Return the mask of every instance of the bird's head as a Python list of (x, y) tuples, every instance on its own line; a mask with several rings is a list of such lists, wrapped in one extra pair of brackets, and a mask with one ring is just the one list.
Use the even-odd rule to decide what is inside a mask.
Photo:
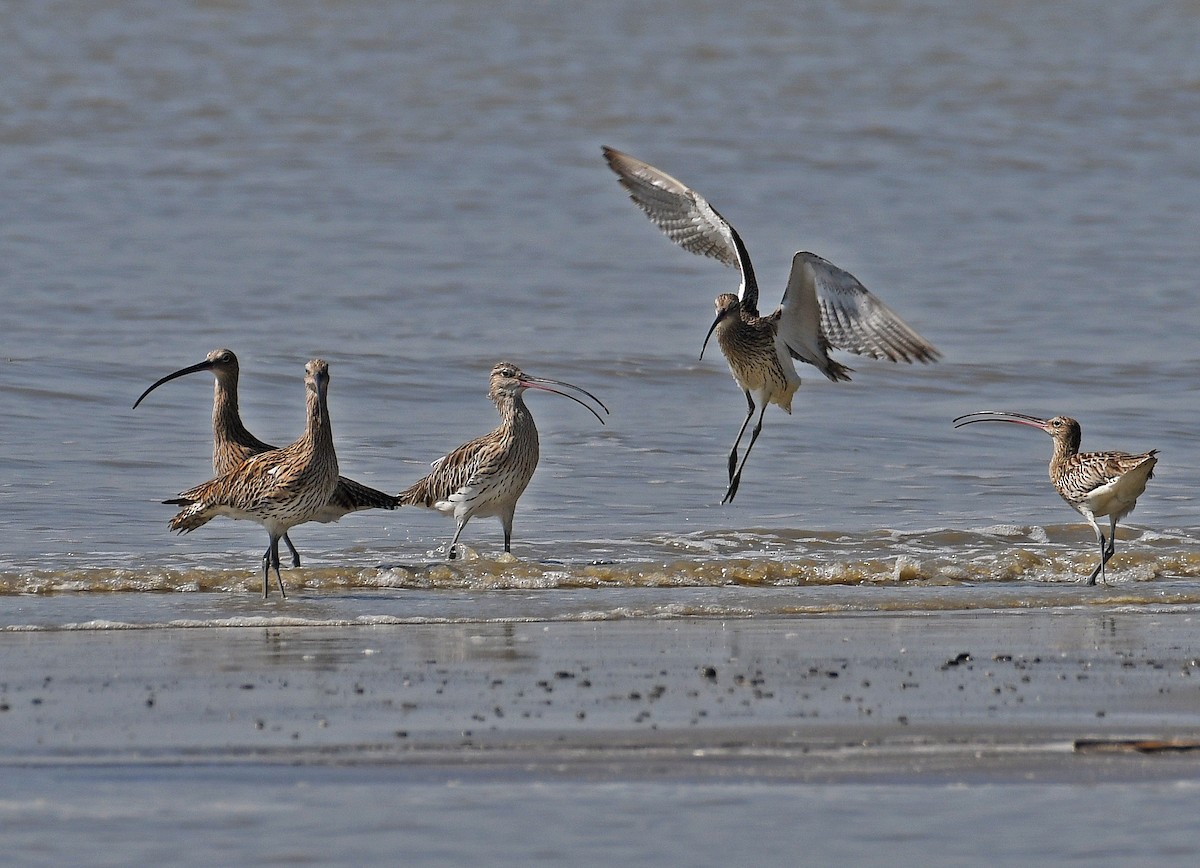
[(1046, 419), (1019, 413), (1000, 411), (980, 411), (955, 418), (953, 425), (956, 428), (979, 422), (1005, 422), (1023, 425), (1040, 429), (1071, 450), (1078, 450), (1081, 440), (1081, 427), (1075, 419), (1061, 415)]
[(596, 410), (591, 406), (563, 389), (568, 389), (590, 398), (607, 414), (609, 410), (601, 401), (589, 392), (575, 385), (553, 379), (529, 376), (520, 370), (515, 364), (508, 362), (499, 362), (491, 370), (489, 394), (493, 401), (497, 401), (504, 396), (518, 397), (527, 389), (532, 389), (551, 392), (573, 400), (593, 413), (603, 424), (604, 420)]
[(236, 386), (239, 370), (238, 360), (233, 351), (225, 348), (217, 348), (208, 353), (205, 360), (196, 364), (175, 371), (163, 377), (146, 389), (133, 405), (135, 409), (148, 394), (165, 383), (177, 378), (193, 373), (204, 371), (211, 371), (218, 380), (228, 388)]
[(708, 342), (714, 332), (721, 323), (731, 316), (736, 315), (740, 308), (740, 301), (737, 296), (730, 293), (724, 293), (717, 296), (714, 302), (716, 316), (706, 335), (699, 358), (702, 360)]

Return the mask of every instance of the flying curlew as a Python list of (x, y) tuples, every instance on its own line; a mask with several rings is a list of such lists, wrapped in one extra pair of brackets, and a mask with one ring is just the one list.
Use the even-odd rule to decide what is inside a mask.
[[(849, 380), (851, 369), (829, 358), (831, 347), (894, 362), (932, 362), (940, 358), (939, 352), (850, 274), (811, 252), (796, 252), (781, 305), (769, 316), (761, 316), (758, 309), (759, 292), (748, 252), (736, 230), (703, 197), (674, 178), (648, 164), (612, 148), (603, 147), (603, 155), (634, 202), (671, 240), (689, 252), (713, 258), (739, 270), (741, 281), (738, 295), (723, 293), (715, 299), (716, 315), (700, 353), (714, 332), (734, 378), (745, 394), (748, 410), (728, 458), (729, 483), (722, 503), (734, 500), (745, 463), (759, 435), (767, 406), (773, 402), (790, 415), (792, 398), (801, 383), (792, 358), (816, 366), (830, 381)], [(759, 415), (740, 465), (737, 451), (757, 407)]]

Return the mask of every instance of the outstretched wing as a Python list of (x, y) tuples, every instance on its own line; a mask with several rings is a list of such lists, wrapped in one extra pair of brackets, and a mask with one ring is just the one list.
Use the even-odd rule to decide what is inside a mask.
[(834, 379), (825, 368), (826, 350), (833, 347), (874, 358), (898, 362), (934, 362), (941, 354), (852, 275), (813, 253), (799, 252), (794, 255), (790, 277), (780, 309), (779, 332), (794, 356), (814, 364)]
[(745, 309), (752, 313), (757, 313), (758, 289), (747, 252), (735, 229), (700, 195), (673, 177), (642, 161), (604, 145), (602, 149), (606, 160), (633, 201), (670, 239), (687, 251), (715, 259), (739, 270), (741, 277), (739, 296)]

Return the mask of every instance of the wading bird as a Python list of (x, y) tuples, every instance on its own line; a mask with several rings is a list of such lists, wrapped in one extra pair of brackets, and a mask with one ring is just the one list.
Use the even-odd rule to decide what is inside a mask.
[[(690, 252), (716, 259), (739, 270), (741, 281), (738, 295), (724, 293), (715, 298), (716, 315), (700, 353), (714, 332), (734, 378), (745, 394), (748, 410), (728, 458), (729, 485), (722, 502), (731, 502), (737, 492), (743, 467), (760, 432), (767, 405), (774, 402), (790, 415), (792, 398), (801, 383), (792, 358), (814, 365), (831, 381), (848, 380), (851, 369), (829, 358), (831, 347), (894, 362), (934, 362), (941, 354), (851, 275), (811, 252), (796, 252), (782, 303), (770, 316), (759, 315), (757, 285), (748, 252), (737, 232), (702, 196), (669, 175), (622, 152), (604, 146), (603, 155), (632, 199), (673, 242)], [(757, 406), (761, 408), (746, 451), (738, 465), (738, 448)]]
[(569, 398), (589, 410), (603, 424), (604, 420), (589, 404), (554, 386), (572, 390), (591, 399), (607, 414), (608, 410), (599, 399), (582, 388), (557, 380), (528, 376), (512, 363), (500, 362), (491, 369), (488, 396), (496, 406), (502, 423), (488, 434), (464, 444), (432, 464), (432, 472), (399, 494), (400, 504), (430, 507), (455, 518), (456, 530), (448, 548), (448, 558), (456, 558), (455, 548), (466, 523), (474, 516), (499, 516), (503, 527), (505, 552), (510, 553), (512, 527), (516, 504), (532, 477), (539, 459), (539, 440), (534, 420), (522, 397), (527, 388), (548, 391)]
[(263, 558), (263, 598), (268, 597), (270, 569), (274, 569), (281, 595), (286, 598), (279, 567), (279, 541), (292, 526), (316, 519), (328, 505), (338, 483), (338, 468), (327, 404), (328, 366), (324, 360), (314, 358), (305, 367), (307, 419), (304, 434), (291, 445), (252, 456), (230, 472), (181, 493), (179, 497), (163, 502), (184, 507), (169, 523), (170, 529), (184, 533), (193, 531), (219, 515), (257, 522), (268, 531), (269, 543)]
[[(211, 371), (215, 378), (212, 420), (213, 430), (213, 468), (215, 476), (222, 476), (234, 470), (250, 457), (277, 448), (258, 439), (244, 426), (239, 413), (237, 388), (240, 368), (236, 355), (230, 349), (220, 348), (210, 352), (204, 361), (176, 371), (160, 379), (145, 390), (133, 405), (134, 410), (149, 393), (169, 381), (196, 372)], [(399, 504), (396, 497), (344, 477), (339, 477), (337, 486), (328, 504), (313, 520), (324, 523), (335, 522), (348, 513), (373, 508), (394, 510)], [(300, 555), (285, 533), (282, 539), (292, 555), (293, 568), (301, 566)]]
[[(1138, 497), (1143, 493), (1157, 461), (1157, 449), (1138, 455), (1114, 451), (1080, 453), (1081, 429), (1077, 421), (1063, 415), (1046, 420), (1023, 414), (998, 411), (980, 411), (955, 418), (954, 428), (979, 422), (1007, 422), (1038, 428), (1054, 438), (1054, 450), (1049, 466), (1049, 477), (1060, 496), (1087, 520), (1095, 532), (1100, 545), (1101, 560), (1087, 580), (1087, 585), (1095, 585), (1097, 576), (1106, 581), (1105, 565), (1115, 551), (1116, 528), (1118, 521), (1133, 511)], [(1110, 531), (1107, 541), (1095, 518), (1109, 517)]]

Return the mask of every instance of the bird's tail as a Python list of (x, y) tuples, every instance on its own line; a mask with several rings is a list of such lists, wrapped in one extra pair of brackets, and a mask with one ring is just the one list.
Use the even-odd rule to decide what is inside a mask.
[(169, 529), (183, 533), (188, 533), (202, 526), (214, 517), (216, 513), (206, 504), (184, 498), (163, 501), (169, 504), (184, 506), (170, 521), (168, 525)]
[(1150, 463), (1150, 469), (1147, 474), (1147, 480), (1152, 479), (1154, 476), (1153, 469), (1157, 462), (1157, 456), (1160, 450), (1154, 449), (1145, 454)]
[(850, 374), (855, 370), (836, 361), (828, 355), (829, 346), (822, 346), (819, 354), (813, 353), (804, 354), (799, 352), (792, 346), (787, 344), (787, 350), (792, 358), (802, 361), (815, 367), (830, 380), (835, 382), (851, 380)]
[(399, 498), (344, 477), (339, 477), (338, 482), (330, 501), (330, 505), (348, 512), (352, 512), (365, 509), (382, 509), (393, 510), (401, 504)]
[(824, 375), (830, 380), (835, 382), (842, 381), (851, 381), (850, 375), (854, 370), (828, 357), (827, 364), (819, 368)]

